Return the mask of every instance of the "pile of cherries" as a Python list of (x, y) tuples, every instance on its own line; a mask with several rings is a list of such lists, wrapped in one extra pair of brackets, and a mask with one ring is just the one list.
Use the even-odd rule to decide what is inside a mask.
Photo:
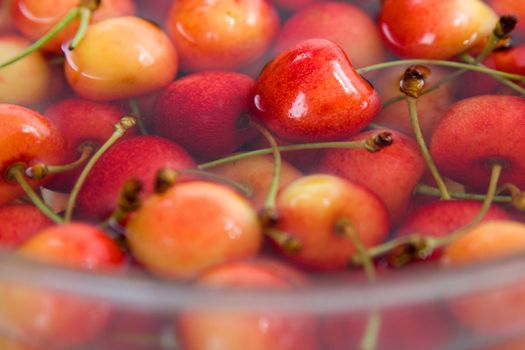
[[(0, 247), (22, 257), (68, 268), (116, 274), (138, 267), (151, 277), (206, 287), (291, 290), (309, 287), (317, 274), (365, 275), (371, 284), (394, 269), (423, 262), (444, 270), (525, 252), (525, 86), (525, 0), (387, 0), (381, 1), (259, 0), (0, 0)], [(181, 349), (399, 349), (407, 338), (416, 349), (441, 349), (445, 344), (450, 320), (472, 333), (504, 338), (525, 331), (525, 291), (447, 305), (447, 311), (420, 330), (417, 312), (394, 317), (374, 311), (359, 321), (260, 312), (248, 315), (189, 312), (161, 321), (145, 315), (120, 314), (105, 303), (88, 301), (44, 289), (4, 283), (0, 285), (0, 349), (174, 349), (151, 335), (164, 324), (176, 335)], [(512, 339), (505, 349), (523, 349), (525, 339)], [(99, 341), (104, 334), (122, 335), (106, 342)]]

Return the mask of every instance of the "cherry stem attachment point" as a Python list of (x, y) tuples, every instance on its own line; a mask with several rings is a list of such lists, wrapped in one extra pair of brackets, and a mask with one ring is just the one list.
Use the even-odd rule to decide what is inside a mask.
[(114, 131), (110, 138), (104, 143), (90, 159), (82, 171), (71, 192), (67, 203), (64, 220), (67, 222), (71, 220), (77, 197), (86, 179), (94, 165), (105, 152), (119, 139), (125, 134), (125, 132), (136, 124), (136, 118), (129, 116), (124, 116), (114, 127)]
[(63, 222), (62, 218), (53, 212), (51, 208), (48, 207), (27, 181), (24, 174), (24, 165), (18, 164), (9, 168), (7, 172), (7, 178), (15, 180), (19, 184), (35, 206), (45, 215), (54, 222), (58, 224), (62, 224)]
[(52, 28), (43, 36), (17, 55), (8, 60), (4, 62), (0, 63), (0, 69), (1, 69), (14, 63), (36, 51), (42, 47), (51, 40), (68, 25), (75, 19), (79, 16), (80, 11), (80, 7), (75, 7), (68, 12), (61, 21)]
[(50, 174), (56, 174), (71, 171), (79, 167), (90, 158), (95, 151), (95, 146), (88, 144), (81, 147), (81, 153), (79, 158), (75, 161), (71, 163), (63, 165), (47, 165), (43, 163), (37, 164), (25, 169), (25, 175), (29, 178), (39, 180)]
[(78, 45), (82, 39), (84, 37), (91, 20), (92, 10), (87, 7), (82, 6), (79, 9), (78, 15), (80, 19), (79, 27), (74, 37), (68, 47), (69, 50), (74, 50)]
[(511, 202), (513, 206), (516, 210), (523, 211), (525, 211), (525, 193), (519, 189), (516, 185), (509, 183), (507, 183), (502, 186), (501, 191), (508, 190), (511, 194)]
[(264, 234), (269, 238), (282, 249), (287, 253), (291, 253), (291, 254), (299, 252), (302, 248), (302, 243), (295, 237), (287, 233), (275, 228), (270, 227), (266, 227), (264, 230)]
[[(378, 141), (376, 145), (370, 149), (370, 141), (366, 138), (365, 140), (351, 141), (320, 142), (316, 143), (309, 143), (280, 146), (278, 148), (280, 152), (295, 151), (314, 149), (347, 148), (364, 148), (370, 151), (377, 151), (381, 142)], [(273, 150), (271, 147), (257, 150), (239, 153), (209, 162), (200, 164), (197, 168), (204, 170), (224, 164), (237, 161), (246, 158), (257, 156), (259, 155), (272, 154)], [(384, 137), (379, 134), (372, 137)], [(382, 133), (386, 139), (387, 133)]]
[(136, 99), (132, 98), (128, 101), (131, 112), (131, 114), (137, 119), (137, 123), (140, 133), (143, 135), (147, 135), (148, 133), (143, 120), (141, 111), (137, 102)]

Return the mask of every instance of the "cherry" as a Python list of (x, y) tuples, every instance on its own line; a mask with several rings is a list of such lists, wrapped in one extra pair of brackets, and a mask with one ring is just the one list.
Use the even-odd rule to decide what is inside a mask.
[(171, 139), (180, 144), (197, 157), (203, 159), (217, 158), (233, 152), (253, 137), (254, 132), (247, 131), (248, 126), (247, 115), (249, 104), (249, 98), (255, 82), (248, 76), (232, 72), (221, 71), (219, 72), (203, 72), (189, 75), (177, 80), (164, 89), (157, 99), (156, 108), (152, 122), (155, 131), (160, 135)]
[(172, 38), (180, 55), (182, 70), (187, 71), (238, 69), (253, 62), (264, 53), (278, 30), (278, 17), (276, 11), (264, 0), (217, 0), (213, 1), (201, 0), (184, 0), (180, 1), (174, 1), (166, 22), (167, 31)]
[[(91, 341), (104, 330), (112, 310), (107, 303), (33, 286), (14, 284), (4, 284), (0, 290), (4, 303), (3, 311), (12, 328), (38, 343), (53, 347), (69, 347), (81, 345)], [(119, 247), (103, 232), (94, 226), (81, 223), (52, 226), (37, 234), (23, 244), (17, 251), (19, 255), (39, 262), (83, 270), (96, 271), (111, 271), (121, 267), (124, 261), (124, 257)]]
[(173, 45), (167, 36), (162, 30), (146, 20), (131, 16), (107, 19), (93, 24), (86, 30), (85, 35), (73, 52), (67, 47), (63, 48), (66, 57), (65, 72), (67, 80), (75, 92), (80, 96), (87, 99), (103, 101), (128, 98), (152, 92), (165, 86), (173, 80), (177, 72), (178, 64), (177, 54)]
[(254, 95), (255, 112), (265, 125), (279, 137), (285, 140), (294, 142), (332, 140), (348, 137), (356, 133), (367, 125), (377, 113), (379, 109), (379, 97), (373, 87), (356, 72), (340, 47), (334, 43), (324, 39), (310, 39), (282, 53), (266, 66), (257, 80)]
[[(14, 180), (14, 172), (16, 166), (23, 168), (41, 162), (49, 164), (61, 164), (64, 156), (63, 147), (64, 142), (62, 137), (49, 121), (36, 112), (20, 106), (7, 104), (0, 104), (0, 173), (2, 177), (0, 181), (0, 205), (7, 203), (21, 195), (25, 192)], [(50, 179), (44, 179), (39, 181), (30, 181), (31, 187), (38, 187)]]
[(382, 6), (379, 21), (379, 26), (385, 43), (396, 55), (407, 57), (442, 59), (448, 59), (483, 43), (484, 39), (492, 32), (498, 20), (497, 16), (493, 10), (481, 0), (385, 0)]
[(158, 275), (181, 279), (186, 279), (194, 277), (208, 267), (224, 262), (255, 256), (260, 248), (262, 237), (256, 213), (247, 201), (234, 191), (222, 185), (200, 181), (177, 184), (163, 193), (157, 194), (145, 200), (140, 209), (132, 215), (127, 225), (127, 240), (131, 249), (133, 256), (150, 270)]
[(274, 51), (279, 53), (305, 40), (315, 38), (322, 38), (330, 40), (341, 46), (355, 67), (361, 67), (382, 62), (385, 55), (380, 36), (373, 20), (363, 11), (354, 5), (341, 2), (319, 2), (304, 8), (296, 13), (285, 22), (277, 38)]
[[(246, 349), (247, 343), (251, 349), (258, 350), (274, 349), (279, 350), (300, 349), (309, 350), (318, 348), (315, 319), (311, 316), (302, 314), (292, 315), (269, 311), (257, 311), (233, 313), (229, 310), (218, 309), (214, 311), (186, 312), (179, 316), (176, 329), (180, 335), (183, 348), (191, 350), (208, 349), (212, 346), (221, 349), (237, 350)], [(197, 281), (198, 287), (214, 289), (225, 288), (248, 289), (277, 290), (292, 290), (304, 285), (304, 280), (297, 286), (297, 281), (306, 279), (302, 274), (281, 263), (255, 260), (227, 263), (206, 271)]]
[(34, 235), (47, 227), (52, 225), (54, 223), (37, 208), (31, 205), (21, 204), (17, 204), (15, 205), (9, 205), (0, 207), (0, 222), (2, 222), (0, 229), (0, 246), (3, 248), (16, 248)]

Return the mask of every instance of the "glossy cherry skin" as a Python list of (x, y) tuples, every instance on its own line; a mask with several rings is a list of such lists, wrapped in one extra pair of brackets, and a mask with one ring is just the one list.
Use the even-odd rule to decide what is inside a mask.
[(525, 187), (525, 145), (522, 141), (522, 136), (525, 132), (525, 99), (512, 96), (485, 95), (462, 100), (454, 104), (438, 123), (432, 136), (430, 147), (431, 154), (443, 175), (472, 188), (483, 191), (488, 187), (492, 162), (498, 162), (504, 166), (500, 178), (500, 184), (508, 182), (512, 183), (521, 188)]
[[(12, 0), (11, 9), (11, 14), (15, 26), (20, 31), (30, 40), (35, 41), (41, 37), (62, 19), (70, 10), (79, 5), (79, 0)], [(96, 22), (106, 18), (121, 16), (132, 15), (135, 13), (135, 6), (133, 0), (105, 0), (100, 2), (100, 7), (93, 14), (92, 21)], [(78, 27), (78, 20), (76, 20), (60, 32), (50, 41), (44, 46), (44, 50), (58, 52), (62, 44), (74, 35)]]
[(188, 153), (179, 145), (161, 137), (150, 135), (132, 137), (112, 146), (96, 163), (86, 180), (79, 194), (77, 202), (79, 211), (90, 218), (104, 219), (117, 208), (120, 192), (126, 181), (134, 177), (140, 180), (143, 184), (142, 198), (149, 196), (153, 191), (155, 176), (159, 169), (166, 167), (177, 169), (195, 168), (196, 164)]
[(176, 75), (178, 67), (178, 58), (174, 47), (167, 35), (157, 26), (141, 18), (129, 16), (107, 19), (91, 25), (79, 45), (72, 51), (65, 46), (63, 48), (66, 57), (65, 72), (67, 80), (74, 91), (81, 97), (93, 100), (104, 101), (129, 98), (149, 93), (162, 88), (171, 82)]
[[(486, 336), (497, 336), (519, 334), (525, 326), (525, 284), (523, 278), (516, 278), (512, 282), (492, 288), (477, 291), (462, 297), (451, 300), (449, 306), (455, 319), (468, 329), (478, 334), (482, 334)], [(463, 266), (486, 262), (496, 263), (497, 259), (509, 258), (525, 252), (525, 225), (507, 220), (494, 220), (479, 224), (451, 243), (445, 248), (441, 261), (447, 268), (457, 268)]]
[[(61, 347), (71, 347), (84, 344), (92, 340), (102, 332), (107, 324), (111, 311), (110, 307), (106, 303), (57, 291), (28, 285), (4, 284), (0, 290), (4, 302), (4, 310), (6, 318), (12, 328), (40, 344), (48, 344), (50, 348)], [(52, 226), (34, 236), (20, 247), (17, 252), (21, 256), (43, 263), (90, 271), (111, 271), (121, 268), (124, 262), (124, 256), (119, 246), (97, 227), (81, 223), (71, 223), (69, 224)]]
[(349, 257), (357, 251), (350, 237), (340, 233), (336, 230), (338, 223), (342, 220), (349, 222), (356, 234), (367, 248), (378, 244), (385, 238), (389, 230), (388, 214), (385, 205), (376, 195), (364, 187), (336, 176), (319, 174), (315, 175), (305, 176), (293, 182), (280, 192), (277, 199), (277, 210), (279, 219), (274, 227), (298, 239), (302, 246), (297, 252), (290, 252), (277, 247), (287, 258), (307, 268), (320, 271), (341, 270), (347, 267)]
[(517, 74), (525, 75), (525, 43), (520, 45), (514, 46), (507, 49), (500, 49), (493, 52), (484, 62), (484, 64), (490, 67), (507, 72)]
[[(310, 350), (318, 349), (316, 322), (313, 316), (302, 314), (288, 314), (267, 311), (233, 312), (227, 309), (214, 310), (197, 312), (184, 312), (177, 320), (176, 329), (181, 338), (183, 348), (189, 350), (222, 349), (235, 350), (245, 350), (248, 343), (251, 350), (293, 350), (297, 349)], [(273, 291), (298, 289), (305, 284), (306, 277), (298, 271), (279, 262), (260, 260), (249, 260), (224, 264), (210, 269), (203, 274), (197, 281), (198, 287), (215, 289), (224, 288), (232, 288), (244, 290), (256, 289)]]
[[(45, 57), (38, 51), (7, 67), (0, 69), (0, 103), (8, 103), (26, 105), (30, 105), (45, 101), (49, 96), (49, 87), (52, 79), (51, 70), (47, 63)], [(0, 36), (0, 62), (5, 61), (25, 50), (31, 44), (26, 39), (17, 35), (9, 35), (5, 36)]]
[(145, 201), (140, 209), (132, 215), (127, 225), (127, 237), (133, 256), (150, 270), (158, 275), (180, 279), (193, 278), (207, 268), (223, 262), (254, 257), (257, 253), (263, 240), (256, 213), (247, 200), (226, 186), (202, 181), (194, 181), (177, 184), (164, 193), (152, 196)]
[(256, 60), (267, 49), (278, 29), (278, 17), (276, 12), (266, 0), (181, 0), (174, 1), (166, 22), (167, 31), (173, 40), (180, 55), (181, 67), (184, 71), (219, 70), (232, 70), (241, 68)]
[[(83, 145), (90, 145), (98, 149), (112, 134), (114, 130), (114, 125), (125, 115), (126, 110), (116, 105), (102, 102), (91, 101), (78, 98), (72, 98), (59, 101), (53, 104), (45, 111), (44, 116), (52, 122), (64, 137), (66, 154), (65, 163), (69, 163), (78, 159)], [(45, 187), (53, 191), (66, 192), (70, 191), (83, 168), (83, 165), (80, 168), (56, 175), (52, 181)], [(125, 139), (136, 135), (136, 128), (132, 128), (126, 132), (122, 139)]]
[(310, 39), (282, 53), (266, 66), (257, 80), (254, 95), (255, 112), (268, 128), (284, 140), (298, 142), (318, 141), (339, 139), (351, 136), (366, 126), (378, 112), (380, 107), (379, 97), (373, 87), (357, 73), (341, 48), (334, 43), (324, 39)]
[(302, 41), (314, 38), (322, 38), (330, 40), (341, 46), (355, 67), (362, 67), (382, 62), (385, 55), (381, 38), (374, 22), (368, 14), (353, 4), (326, 1), (311, 5), (297, 12), (284, 23), (277, 37), (274, 49), (276, 54), (296, 45)]
[(249, 98), (254, 85), (254, 80), (244, 74), (222, 71), (202, 72), (189, 75), (177, 80), (164, 89), (158, 97), (152, 123), (158, 135), (171, 139), (183, 146), (192, 154), (201, 159), (214, 159), (232, 153), (251, 138), (257, 135), (257, 131), (247, 128), (248, 120), (242, 126), (242, 118), (247, 118), (249, 106)]
[[(357, 183), (366, 187), (376, 194), (387, 206), (391, 223), (394, 226), (398, 224), (406, 214), (413, 190), (423, 175), (425, 164), (418, 147), (414, 140), (400, 133), (388, 130), (392, 135), (394, 142), (389, 146), (382, 149), (375, 153), (370, 152), (365, 149), (335, 149), (325, 150), (315, 171), (333, 174)], [(360, 140), (365, 139), (385, 130), (374, 130), (358, 134), (351, 140)]]
[[(38, 113), (26, 108), (15, 105), (5, 104), (0, 104), (0, 174), (2, 174), (0, 181), (0, 205), (7, 203), (16, 198), (24, 193), (23, 189), (17, 183), (6, 178), (6, 173), (10, 167), (16, 164), (20, 164), (28, 166), (43, 162), (47, 164), (56, 165), (61, 165), (64, 157), (64, 142), (61, 135), (50, 122)], [(51, 177), (42, 181), (30, 181), (31, 186), (36, 187), (43, 184), (51, 179)]]
[(494, 28), (498, 18), (494, 11), (481, 0), (385, 0), (383, 4), (379, 18), (379, 26), (386, 44), (391, 51), (397, 55), (404, 57), (443, 59), (447, 59), (457, 55), (483, 42), (485, 38)]
[(53, 223), (49, 218), (42, 213), (39, 209), (32, 205), (18, 204), (14, 205), (0, 206), (0, 221), (2, 224), (0, 227), (0, 247), (3, 249), (7, 248), (11, 249), (16, 248), (37, 233), (52, 225)]

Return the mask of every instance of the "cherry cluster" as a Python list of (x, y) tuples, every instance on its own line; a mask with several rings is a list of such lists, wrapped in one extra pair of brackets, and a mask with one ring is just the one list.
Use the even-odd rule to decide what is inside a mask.
[[(446, 270), (525, 252), (525, 141), (525, 2), (521, 0), (403, 0), (365, 1), (263, 0), (3, 0), (0, 9), (0, 247), (20, 257), (72, 269), (115, 274), (138, 268), (149, 277), (212, 288), (301, 290), (313, 284), (317, 276), (337, 273), (360, 283), (373, 283), (397, 269), (422, 263)], [(263, 311), (246, 314), (187, 311), (165, 321), (145, 315), (119, 314), (106, 302), (86, 300), (47, 289), (3, 283), (0, 287), (0, 348), (13, 349), (101, 349), (172, 349), (151, 334), (165, 325), (175, 333), (182, 349), (401, 349), (409, 344), (415, 349), (441, 349), (451, 337), (450, 321), (473, 333), (507, 338), (525, 330), (525, 291), (475, 298), (448, 305), (427, 324), (420, 325), (417, 311), (408, 310), (400, 316), (372, 310), (358, 321), (347, 317), (320, 319), (312, 315), (289, 315)], [(513, 340), (507, 345), (520, 350), (524, 339)], [(101, 341), (103, 334), (116, 335), (109, 341)]]

